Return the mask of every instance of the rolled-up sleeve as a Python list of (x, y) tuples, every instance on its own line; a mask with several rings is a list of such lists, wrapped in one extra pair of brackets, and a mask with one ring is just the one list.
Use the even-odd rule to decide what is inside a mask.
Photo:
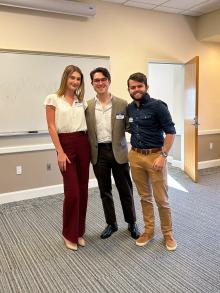
[(166, 103), (162, 102), (163, 101), (158, 100), (158, 110), (157, 115), (158, 113), (158, 118), (160, 122), (162, 128), (166, 135), (167, 134), (176, 134), (175, 126), (174, 126), (175, 124), (172, 120), (172, 118), (167, 106)]

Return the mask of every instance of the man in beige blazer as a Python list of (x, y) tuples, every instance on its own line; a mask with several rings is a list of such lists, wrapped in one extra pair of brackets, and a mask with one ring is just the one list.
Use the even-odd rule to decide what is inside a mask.
[(96, 97), (88, 101), (88, 106), (86, 110), (86, 116), (89, 140), (91, 149), (91, 161), (93, 165), (94, 172), (98, 182), (105, 218), (107, 225), (101, 235), (102, 239), (108, 238), (118, 229), (112, 192), (111, 172), (113, 174), (114, 180), (119, 194), (125, 220), (128, 224), (128, 230), (130, 231), (132, 238), (137, 239), (139, 235), (138, 228), (136, 224), (136, 217), (134, 205), (132, 184), (128, 162), (128, 151), (125, 133), (127, 122), (127, 102), (112, 95), (109, 91), (109, 87), (111, 82), (111, 78), (110, 74), (106, 68), (99, 67), (93, 70), (90, 74), (92, 85), (97, 94)]

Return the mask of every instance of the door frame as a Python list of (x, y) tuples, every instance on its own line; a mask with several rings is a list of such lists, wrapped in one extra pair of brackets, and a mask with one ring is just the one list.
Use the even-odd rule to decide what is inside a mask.
[[(198, 124), (199, 117), (199, 113), (198, 109), (199, 105), (199, 64), (200, 60), (199, 56), (194, 56), (194, 57), (189, 60), (190, 61), (185, 62), (185, 65), (190, 64), (195, 64), (195, 86), (196, 90), (195, 101), (195, 105), (194, 122), (191, 124), (194, 125), (195, 132), (194, 133), (194, 141), (195, 141), (194, 145), (195, 157), (194, 156), (195, 161), (195, 165), (193, 170), (192, 172), (192, 168), (189, 173), (185, 171), (185, 165), (187, 166), (185, 159), (184, 162), (184, 171), (195, 183), (198, 182), (198, 176), (199, 178), (198, 169), (198, 149), (199, 129), (199, 122)], [(184, 130), (184, 136), (186, 135), (185, 128)], [(184, 118), (184, 127), (185, 125), (185, 116)], [(184, 93), (185, 91), (185, 83), (184, 85)], [(186, 105), (184, 102), (184, 110)], [(184, 148), (184, 152), (185, 154), (185, 150)]]
[[(180, 135), (180, 148), (181, 146), (180, 156), (181, 160), (180, 161), (174, 160), (170, 161), (172, 164), (172, 166), (177, 167), (184, 171), (184, 128), (179, 132), (178, 131), (177, 135)], [(149, 70), (149, 63), (162, 64), (178, 65), (182, 65), (184, 68), (185, 63), (181, 61), (175, 60), (161, 59), (147, 58), (147, 76), (148, 78)], [(183, 117), (183, 127), (184, 125), (184, 115)], [(183, 100), (184, 98), (184, 91), (183, 93)], [(168, 160), (169, 162), (169, 158), (168, 156)], [(184, 102), (184, 101), (185, 100), (181, 101)], [(183, 73), (184, 75), (184, 72)], [(150, 84), (149, 85), (150, 87)]]

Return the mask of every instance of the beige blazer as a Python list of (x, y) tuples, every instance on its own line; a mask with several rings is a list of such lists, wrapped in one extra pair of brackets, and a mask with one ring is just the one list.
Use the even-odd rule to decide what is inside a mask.
[[(126, 163), (128, 160), (128, 151), (127, 142), (125, 136), (125, 131), (128, 126), (127, 106), (127, 102), (125, 100), (112, 96), (112, 111), (111, 115), (112, 129), (112, 145), (114, 156), (116, 161), (120, 164)], [(95, 108), (95, 98), (88, 101), (88, 106), (86, 110), (86, 118), (88, 131), (88, 135), (90, 144), (91, 152), (91, 161), (94, 166), (97, 162), (98, 156), (98, 150), (97, 131), (96, 127)], [(117, 119), (118, 114), (123, 114), (125, 118), (121, 119)]]

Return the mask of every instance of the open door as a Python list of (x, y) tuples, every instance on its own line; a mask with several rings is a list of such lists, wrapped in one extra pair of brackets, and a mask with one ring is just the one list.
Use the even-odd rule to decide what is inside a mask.
[(197, 56), (185, 64), (185, 71), (184, 94), (184, 171), (194, 182), (198, 181), (198, 122), (198, 100), (199, 94), (198, 90), (199, 84), (199, 57)]

